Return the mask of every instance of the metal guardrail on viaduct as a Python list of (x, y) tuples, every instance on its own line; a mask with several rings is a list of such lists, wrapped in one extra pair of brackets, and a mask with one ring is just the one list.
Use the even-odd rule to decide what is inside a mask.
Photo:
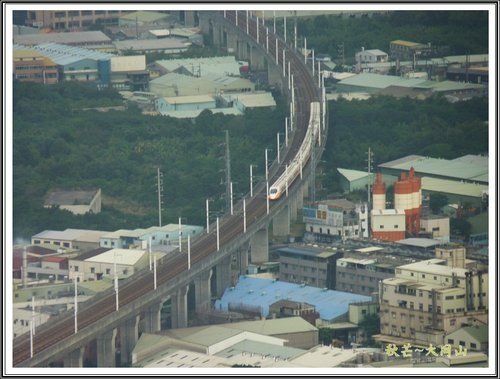
[[(101, 293), (79, 306), (76, 324), (73, 311), (65, 312), (37, 328), (32, 342), (29, 333), (16, 338), (13, 343), (12, 367), (35, 367), (46, 366), (104, 334), (119, 327), (136, 315), (170, 296), (179, 288), (187, 286), (198, 275), (208, 271), (243, 245), (258, 231), (268, 227), (273, 217), (288, 205), (288, 200), (294, 196), (301, 196), (301, 190), (313, 171), (314, 163), (320, 157), (326, 138), (325, 127), (321, 145), (317, 147), (313, 157), (304, 169), (302, 179), (298, 178), (289, 188), (289, 196), (270, 203), (268, 213), (267, 208), (266, 183), (261, 183), (255, 187), (254, 196), (246, 198), (246, 223), (244, 223), (243, 201), (236, 204), (233, 215), (227, 214), (220, 220), (219, 239), (212, 224), (209, 233), (200, 234), (191, 242), (190, 263), (186, 251), (175, 251), (158, 261), (156, 273), (156, 286), (153, 272), (147, 267), (120, 283), (119, 294), (119, 310), (115, 305), (115, 293), (113, 289)], [(302, 56), (269, 29), (259, 23), (263, 21), (249, 16), (246, 11), (204, 12), (202, 22), (207, 22), (210, 33), (215, 42), (222, 42), (229, 36), (237, 36), (237, 43), (254, 52), (254, 58), (264, 59), (268, 62), (278, 61), (269, 66), (270, 70), (284, 70), (290, 61), (288, 75), (293, 75), (296, 94), (293, 139), (283, 154), (281, 165), (274, 161), (269, 174), (271, 184), (285, 170), (283, 163), (291, 160), (298, 150), (307, 128), (311, 101), (319, 101), (319, 89)], [(281, 74), (282, 88), (287, 91), (287, 76)]]

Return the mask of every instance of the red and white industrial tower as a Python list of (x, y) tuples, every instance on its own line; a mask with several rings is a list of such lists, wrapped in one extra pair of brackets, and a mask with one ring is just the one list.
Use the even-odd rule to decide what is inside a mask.
[(421, 188), (421, 178), (416, 176), (415, 175), (414, 167), (411, 167), (408, 178), (405, 172), (401, 173), (400, 180), (394, 184), (394, 205), (396, 209), (404, 209), (406, 220), (406, 232), (412, 236), (417, 236), (420, 231), (420, 219), (422, 199)]

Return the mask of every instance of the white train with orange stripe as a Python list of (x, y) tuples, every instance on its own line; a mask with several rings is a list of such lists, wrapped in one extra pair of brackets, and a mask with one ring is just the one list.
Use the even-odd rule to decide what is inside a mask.
[(282, 174), (269, 188), (269, 200), (278, 200), (286, 191), (286, 185), (290, 186), (300, 173), (302, 168), (306, 165), (311, 155), (312, 143), (316, 144), (320, 130), (320, 102), (312, 102), (310, 106), (310, 115), (307, 132), (299, 150), (294, 158), (290, 163), (287, 170), (285, 170)]

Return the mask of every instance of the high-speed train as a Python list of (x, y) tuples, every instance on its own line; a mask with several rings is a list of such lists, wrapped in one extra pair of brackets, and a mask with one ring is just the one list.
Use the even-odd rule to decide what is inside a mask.
[(269, 189), (269, 200), (278, 200), (286, 191), (286, 187), (291, 185), (300, 173), (301, 171), (301, 166), (304, 167), (310, 157), (312, 148), (312, 144), (316, 144), (320, 130), (320, 102), (312, 102), (310, 106), (310, 115), (307, 132), (299, 150), (294, 158), (288, 166), (288, 169), (284, 171), (280, 177), (273, 183)]

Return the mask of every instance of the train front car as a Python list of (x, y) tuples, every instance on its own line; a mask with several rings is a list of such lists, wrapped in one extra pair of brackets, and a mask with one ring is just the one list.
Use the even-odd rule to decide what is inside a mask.
[(287, 171), (283, 172), (281, 176), (276, 180), (270, 188), (268, 196), (269, 200), (278, 200), (286, 190), (286, 187), (291, 185), (297, 177), (301, 171), (301, 166), (304, 167), (310, 158), (312, 143), (316, 144), (320, 128), (319, 124), (320, 120), (320, 107), (318, 102), (313, 102), (311, 105), (310, 120), (309, 118), (308, 130), (296, 156), (289, 165)]
[(279, 187), (274, 185), (275, 186), (270, 187), (269, 192), (269, 199), (272, 200), (277, 200), (281, 197), (282, 193), (282, 191)]

